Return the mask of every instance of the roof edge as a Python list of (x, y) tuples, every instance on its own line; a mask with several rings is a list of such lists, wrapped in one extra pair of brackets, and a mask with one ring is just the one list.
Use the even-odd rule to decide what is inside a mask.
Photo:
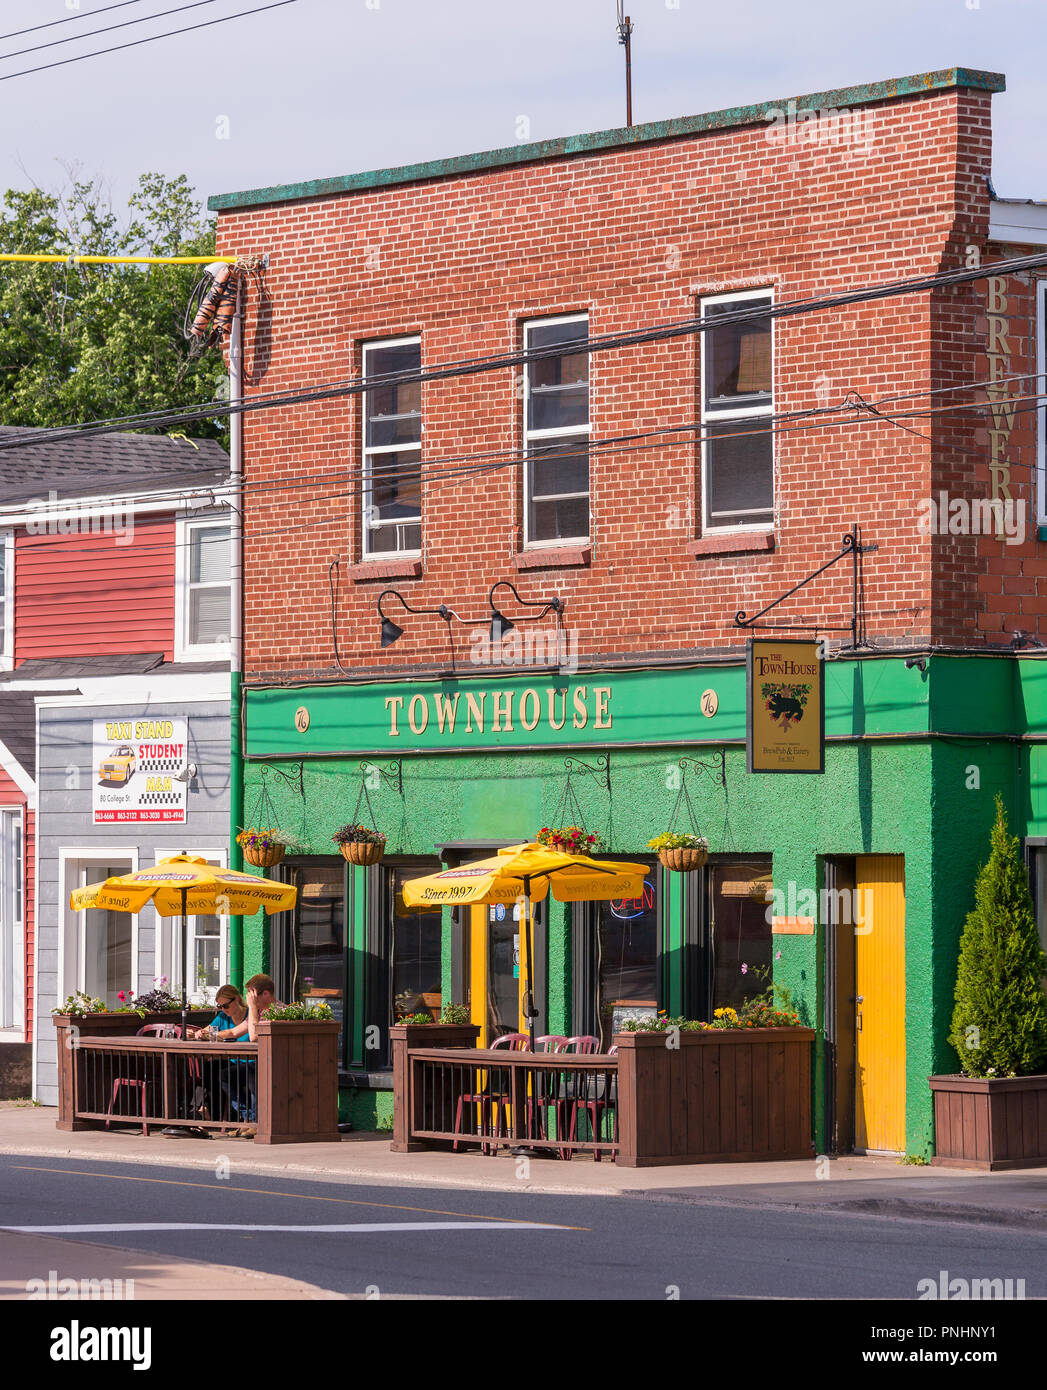
[(471, 154), (330, 178), (209, 196), (207, 208), (216, 212), (369, 190), (555, 158), (590, 153), (753, 124), (768, 123), (791, 106), (794, 110), (839, 109), (959, 88), (997, 93), (1006, 90), (1004, 74), (955, 67), (926, 73), (720, 110), (710, 113), (500, 148)]

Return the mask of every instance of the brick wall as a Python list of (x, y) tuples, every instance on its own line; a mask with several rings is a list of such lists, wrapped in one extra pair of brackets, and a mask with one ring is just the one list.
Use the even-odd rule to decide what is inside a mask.
[[(246, 344), (247, 394), (342, 380), (359, 371), (362, 341), (420, 332), (423, 366), (517, 349), (525, 318), (584, 309), (596, 336), (695, 316), (699, 295), (729, 289), (772, 286), (776, 301), (826, 294), (960, 265), (970, 244), (986, 254), (991, 97), (982, 91), (946, 89), (868, 106), (864, 146), (771, 141), (763, 124), (221, 214), (219, 252), (271, 252), (265, 305), (251, 293)], [(447, 603), (479, 628), (487, 622), (486, 590), (496, 579), (511, 578), (526, 597), (563, 596), (582, 658), (743, 648), (733, 613), (760, 609), (831, 556), (853, 521), (881, 547), (865, 567), (869, 638), (883, 647), (926, 641), (1003, 642), (1011, 608), (1031, 627), (1040, 598), (996, 540), (923, 534), (919, 502), (942, 487), (986, 490), (988, 461), (981, 416), (908, 421), (921, 437), (859, 412), (833, 429), (798, 422), (777, 434), (774, 549), (693, 554), (701, 505), (696, 449), (685, 434), (591, 457), (592, 530), (589, 563), (521, 571), (521, 478), (516, 467), (451, 477), (455, 464), (427, 463), (424, 486), (422, 574), (359, 578), (359, 398), (344, 398), (245, 416), (245, 669), (249, 678), (335, 673), (328, 566), (338, 556), (337, 638), (344, 668), (393, 672), (446, 663), (447, 637), (441, 620), (389, 610), (406, 635), (381, 652), (375, 598), (390, 583), (417, 607)], [(972, 287), (882, 300), (775, 322), (775, 410), (798, 413), (858, 392), (869, 401), (938, 389), (985, 374), (985, 282)], [(692, 423), (696, 417), (699, 343), (690, 337), (592, 356), (591, 419), (594, 439)], [(520, 443), (521, 409), (510, 370), (429, 383), (423, 388), (424, 460), (515, 449)], [(836, 625), (850, 620), (850, 566), (842, 563), (781, 611), (783, 621), (805, 614)], [(1021, 319), (1028, 307), (1016, 291), (1009, 312)], [(468, 667), (468, 630), (454, 627)]]

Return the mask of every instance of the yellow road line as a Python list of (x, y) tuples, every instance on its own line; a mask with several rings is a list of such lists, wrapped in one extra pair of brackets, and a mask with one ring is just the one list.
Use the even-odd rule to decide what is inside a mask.
[[(223, 1182), (221, 1188), (216, 1188), (215, 1181), (208, 1183), (118, 1175), (81, 1170), (71, 1170), (25, 1165), (10, 1165), (13, 1169), (27, 1171), (86, 1176), (121, 1181), (129, 1181), (203, 1188), (213, 1191), (236, 1191), (250, 1194), (288, 1197), (300, 1199), (437, 1215), (464, 1217), (481, 1221), (507, 1221), (528, 1226), (536, 1224), (528, 1220), (433, 1209), (404, 1205), (372, 1202), (302, 1193), (281, 1192), (227, 1185)], [(563, 1226), (565, 1230), (588, 1231), (592, 1228), (577, 1226)]]

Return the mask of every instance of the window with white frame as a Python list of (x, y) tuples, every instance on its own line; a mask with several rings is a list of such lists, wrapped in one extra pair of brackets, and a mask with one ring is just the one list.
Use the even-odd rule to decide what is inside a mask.
[(13, 586), (14, 564), (14, 534), (9, 531), (0, 531), (0, 669), (10, 669), (13, 664), (14, 626), (14, 601)]
[(524, 382), (524, 546), (534, 546), (589, 540), (590, 515), (589, 436), (590, 431), (589, 352), (578, 347), (588, 342), (588, 315), (579, 314), (534, 320), (524, 324), (524, 351), (562, 349), (526, 363)]
[(177, 604), (176, 609), (176, 658), (214, 657), (228, 653), (230, 641), (231, 569), (231, 529), (228, 520), (213, 519), (183, 520), (179, 525), (176, 549)]
[(1038, 424), (1037, 432), (1038, 520), (1039, 525), (1047, 524), (1047, 279), (1040, 279), (1037, 283), (1037, 376), (1036, 393), (1040, 398), (1036, 412)]
[(362, 554), (364, 558), (396, 554), (421, 554), (421, 382), (397, 380), (402, 374), (421, 371), (421, 339), (415, 336), (365, 343), (363, 350), (363, 378), (374, 383), (363, 393), (362, 468)]
[(773, 395), (772, 319), (758, 311), (773, 304), (770, 290), (718, 295), (701, 300), (701, 318), (713, 324), (701, 334), (701, 395), (703, 530), (724, 529), (740, 530), (768, 528), (773, 522), (774, 497), (772, 412)]

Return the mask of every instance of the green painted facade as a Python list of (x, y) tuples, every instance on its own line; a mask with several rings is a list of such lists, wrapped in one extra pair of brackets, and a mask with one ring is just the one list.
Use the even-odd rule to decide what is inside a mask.
[[(904, 854), (906, 907), (906, 1151), (923, 1154), (934, 1151), (929, 1074), (957, 1070), (947, 1039), (959, 938), (988, 841), (997, 791), (1003, 793), (1015, 834), (1047, 837), (1047, 721), (1047, 663), (1037, 657), (932, 655), (924, 672), (890, 656), (830, 660), (826, 668), (826, 768), (822, 775), (748, 774), (745, 769), (745, 684), (742, 664), (538, 677), (492, 675), (449, 681), (248, 689), (245, 693), (244, 813), (249, 823), (262, 804), (262, 767), (278, 825), (307, 843), (309, 854), (331, 855), (331, 832), (352, 816), (364, 763), (371, 758), (383, 774), (370, 795), (377, 823), (388, 835), (387, 855), (434, 856), (437, 843), (528, 839), (550, 819), (563, 794), (567, 754), (588, 760), (609, 752), (611, 791), (590, 775), (573, 781), (588, 829), (599, 832), (612, 853), (640, 854), (650, 838), (668, 827), (677, 795), (679, 757), (715, 762), (717, 774), (690, 780), (689, 790), (712, 853), (771, 855), (775, 890), (797, 896), (822, 889), (826, 855)], [(584, 687), (587, 717), (583, 727), (517, 729), (436, 730), (434, 697), (499, 692), (518, 711), (523, 691), (567, 690), (567, 708)], [(817, 1146), (825, 1146), (825, 928), (820, 920), (813, 935), (775, 935), (775, 977), (791, 989), (803, 1020), (819, 1030), (814, 1085)], [(548, 1027), (570, 1034), (572, 982), (570, 908), (549, 903)], [(667, 873), (662, 914), (668, 1012), (681, 1011), (685, 880)], [(355, 1124), (386, 1125), (392, 1109), (388, 1091), (345, 1092), (343, 1105)], [(259, 918), (245, 921), (245, 973), (269, 966), (267, 932)], [(355, 969), (349, 1013), (353, 1055), (365, 1065), (362, 969)], [(348, 949), (362, 960), (364, 945), (363, 871), (355, 869)], [(402, 714), (392, 734), (387, 699), (427, 699), (429, 722), (415, 705), (415, 733)], [(451, 998), (450, 927), (444, 932), (444, 998)], [(720, 707), (711, 720), (700, 713), (699, 697), (715, 689)], [(605, 688), (603, 728), (597, 730), (592, 691)], [(293, 715), (303, 705), (311, 716), (307, 734), (298, 733)], [(388, 764), (396, 757), (402, 767), (403, 797)], [(718, 779), (720, 749), (724, 752), (725, 789)]]

